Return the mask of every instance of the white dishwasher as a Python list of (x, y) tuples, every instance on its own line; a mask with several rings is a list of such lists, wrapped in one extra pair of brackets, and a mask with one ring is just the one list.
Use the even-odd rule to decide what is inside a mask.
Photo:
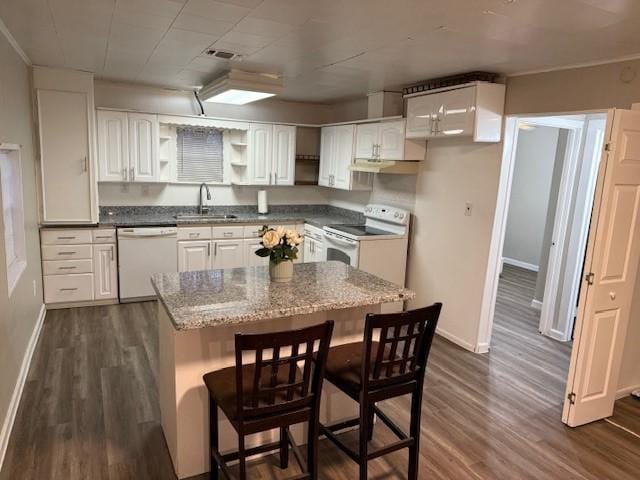
[(155, 297), (155, 292), (151, 284), (150, 278), (152, 274), (177, 272), (177, 227), (142, 227), (138, 228), (117, 228), (119, 259), (118, 269), (119, 277), (120, 301), (127, 302), (151, 299)]

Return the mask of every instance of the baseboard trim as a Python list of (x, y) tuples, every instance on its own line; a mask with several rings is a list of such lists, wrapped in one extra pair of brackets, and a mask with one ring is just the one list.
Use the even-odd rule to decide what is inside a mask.
[(437, 328), (435, 333), (443, 337), (457, 345), (463, 348), (472, 352), (476, 353), (476, 349), (475, 346), (465, 341), (445, 330), (440, 328)]
[(23, 390), (25, 385), (32, 358), (43, 325), (46, 311), (44, 303), (41, 307), (38, 318), (25, 352), (19, 374), (9, 406), (9, 408), (0, 431), (0, 471), (3, 464), (11, 432), (15, 419)]
[(508, 258), (509, 257), (504, 257), (502, 258), (503, 264), (506, 264), (526, 269), (531, 271), (538, 272), (539, 272), (539, 267), (540, 266), (529, 263), (514, 259)]
[(534, 299), (531, 302), (531, 307), (539, 311), (543, 310), (542, 309), (542, 305), (543, 305), (541, 301)]
[(636, 385), (634, 386), (626, 387), (617, 391), (615, 396), (616, 400), (618, 400), (627, 396), (631, 394), (632, 392), (636, 390), (640, 390), (640, 385)]

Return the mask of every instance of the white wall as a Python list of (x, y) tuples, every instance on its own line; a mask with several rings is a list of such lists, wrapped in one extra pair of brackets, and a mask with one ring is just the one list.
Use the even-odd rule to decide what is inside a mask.
[[(439, 301), (443, 303), (438, 332), (471, 351), (476, 348), (483, 290), (496, 201), (500, 162), (501, 145), (474, 143), (469, 139), (449, 138), (429, 141), (427, 145), (427, 159), (422, 164), (417, 179), (414, 223), (408, 263), (408, 287), (416, 292), (417, 298), (410, 303), (410, 307), (420, 307)], [(465, 216), (465, 202), (472, 202), (472, 216)]]
[(503, 252), (502, 257), (533, 266), (537, 269), (539, 267), (551, 187), (559, 133), (559, 128), (539, 126), (532, 130), (519, 130), (513, 177)]
[(35, 344), (32, 340), (43, 304), (36, 193), (36, 160), (32, 122), (30, 76), (29, 69), (0, 32), (0, 142), (22, 144), (22, 169), (27, 255), (27, 266), (14, 289), (12, 295), (8, 297), (5, 263), (5, 252), (3, 224), (0, 220), (0, 464), (4, 453), (11, 423), (17, 405), (21, 382), (26, 374), (30, 349)]

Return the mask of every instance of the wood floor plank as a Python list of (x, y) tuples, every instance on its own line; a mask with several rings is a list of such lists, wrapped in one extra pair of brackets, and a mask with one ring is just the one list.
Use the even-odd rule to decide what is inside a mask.
[[(598, 480), (637, 480), (640, 469), (640, 440), (604, 421), (573, 429), (564, 426), (560, 420), (571, 347), (543, 336), (538, 333), (539, 312), (530, 306), (535, 286), (535, 273), (506, 265), (499, 286), (491, 353), (480, 355), (466, 351), (438, 336), (434, 342), (425, 384), (423, 411), (420, 478), (432, 480), (555, 479)], [(49, 311), (32, 362), (2, 470), (0, 480), (35, 480), (136, 479), (171, 480), (175, 478), (161, 428), (157, 393), (158, 337), (155, 302)], [(319, 442), (320, 478), (343, 480), (357, 478), (357, 466), (327, 441)], [(398, 452), (370, 462), (370, 479), (379, 480), (406, 478), (407, 453)], [(282, 479), (298, 471), (294, 461), (286, 471), (279, 470), (276, 455), (250, 462), (250, 478), (265, 480)], [(628, 399), (617, 403), (614, 419), (635, 427), (640, 421), (640, 402)], [(409, 398), (401, 398), (381, 403), (385, 412), (402, 427), (408, 424)], [(393, 440), (391, 432), (377, 423), (373, 445), (382, 445)]]

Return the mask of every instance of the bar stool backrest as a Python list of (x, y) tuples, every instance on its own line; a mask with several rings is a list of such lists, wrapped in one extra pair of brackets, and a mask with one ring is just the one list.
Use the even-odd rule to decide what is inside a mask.
[[(430, 306), (413, 310), (387, 314), (370, 314), (366, 316), (363, 358), (371, 361), (362, 361), (362, 373), (363, 391), (368, 391), (417, 380), (423, 378), (429, 353), (442, 306), (440, 302)], [(379, 330), (379, 338), (376, 349), (374, 338)]]
[[(235, 339), (236, 365), (236, 389), (238, 418), (251, 419), (268, 415), (312, 407), (320, 397), (327, 355), (333, 328), (333, 321), (329, 320), (321, 324), (296, 330), (262, 334), (236, 334)], [(254, 364), (256, 368), (241, 368), (249, 364)], [(251, 361), (244, 362), (244, 358), (251, 358)]]

